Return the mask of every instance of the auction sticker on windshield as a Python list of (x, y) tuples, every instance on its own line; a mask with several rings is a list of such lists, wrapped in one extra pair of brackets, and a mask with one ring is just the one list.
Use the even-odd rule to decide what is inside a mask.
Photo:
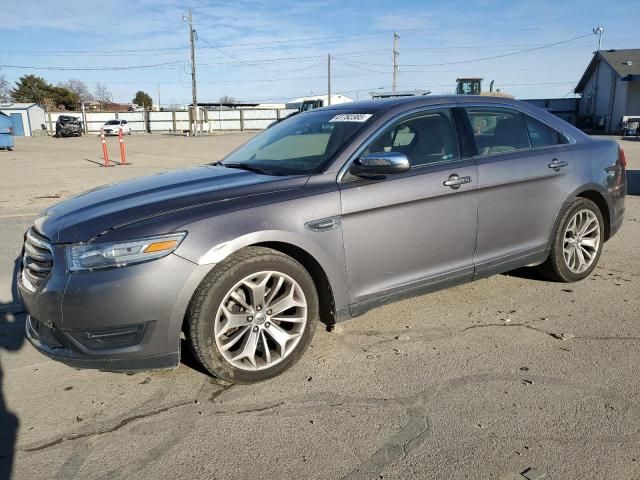
[(369, 119), (373, 115), (369, 114), (351, 113), (349, 114), (341, 114), (335, 115), (331, 120), (330, 118), (329, 123), (334, 122), (364, 122)]

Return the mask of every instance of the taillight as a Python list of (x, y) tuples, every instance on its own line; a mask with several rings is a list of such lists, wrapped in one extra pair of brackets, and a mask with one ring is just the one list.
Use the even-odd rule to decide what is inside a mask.
[(625, 154), (623, 149), (621, 148), (619, 148), (619, 154), (617, 164), (618, 165), (624, 169), (626, 169), (627, 164)]

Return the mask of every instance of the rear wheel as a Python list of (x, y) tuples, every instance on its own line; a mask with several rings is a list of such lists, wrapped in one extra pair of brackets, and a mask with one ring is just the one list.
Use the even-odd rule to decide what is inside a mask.
[(195, 355), (205, 368), (215, 376), (232, 383), (252, 383), (262, 381), (282, 373), (299, 359), (309, 345), (316, 327), (319, 313), (318, 298), (314, 282), (306, 269), (295, 260), (277, 251), (260, 247), (249, 247), (222, 263), (205, 279), (196, 292), (187, 313), (188, 333), (191, 347)]
[(604, 239), (604, 224), (601, 212), (595, 203), (585, 198), (577, 198), (573, 203), (564, 213), (554, 235), (552, 248), (548, 259), (542, 266), (543, 273), (550, 279), (565, 282), (574, 282), (586, 278), (596, 266), (601, 253)]

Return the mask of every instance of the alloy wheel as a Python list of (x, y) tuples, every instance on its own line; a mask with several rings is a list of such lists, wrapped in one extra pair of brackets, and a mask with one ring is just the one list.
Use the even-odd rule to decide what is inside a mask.
[(563, 252), (564, 260), (567, 266), (572, 272), (577, 274), (585, 271), (590, 268), (597, 256), (601, 241), (600, 223), (596, 215), (591, 210), (583, 209), (575, 213), (568, 223), (564, 233), (563, 246)]
[(302, 288), (293, 278), (283, 273), (274, 271), (262, 271), (246, 277), (234, 285), (226, 294), (216, 314), (214, 325), (214, 334), (217, 347), (226, 361), (236, 368), (250, 371), (261, 370), (272, 367), (283, 360), (294, 351), (304, 333), (307, 322), (307, 302)]

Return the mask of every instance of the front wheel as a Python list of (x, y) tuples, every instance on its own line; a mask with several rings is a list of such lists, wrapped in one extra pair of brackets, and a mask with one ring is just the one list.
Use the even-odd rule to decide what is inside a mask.
[(318, 296), (313, 280), (305, 268), (294, 259), (277, 251), (260, 247), (249, 247), (226, 260), (207, 276), (196, 292), (187, 313), (188, 334), (191, 347), (196, 357), (211, 374), (231, 383), (252, 383), (262, 381), (280, 374), (295, 363), (302, 355), (308, 346), (314, 334), (319, 314)]
[(543, 273), (550, 279), (563, 282), (575, 282), (586, 278), (596, 266), (602, 251), (604, 236), (604, 224), (602, 215), (597, 205), (586, 198), (578, 198), (564, 212), (554, 235), (551, 251), (548, 259), (542, 266)]

